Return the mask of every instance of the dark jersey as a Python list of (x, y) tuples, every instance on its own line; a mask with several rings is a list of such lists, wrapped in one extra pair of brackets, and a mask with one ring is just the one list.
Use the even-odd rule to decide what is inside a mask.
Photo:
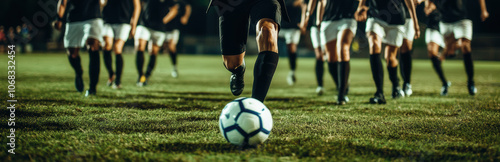
[(174, 4), (178, 4), (178, 12), (177, 16), (173, 19), (167, 24), (166, 25), (166, 30), (169, 31), (176, 29), (178, 29), (182, 26), (181, 22), (181, 18), (185, 15), (186, 11), (186, 7), (188, 4), (183, 0), (178, 0), (174, 2), (176, 3)]
[(405, 13), (404, 4), (403, 0), (368, 0), (367, 3), (370, 8), (368, 12), (370, 17), (376, 18), (385, 22), (392, 25), (404, 25), (406, 17)]
[(442, 15), (442, 21), (447, 23), (451, 23), (459, 21), (465, 19), (467, 19), (467, 15), (466, 6), (467, 0), (432, 0), (435, 4), (437, 8)]
[(300, 23), (302, 10), (300, 5), (298, 6), (294, 6), (294, 4), (295, 0), (289, 0), (287, 1), (286, 2), (286, 7), (288, 11), (288, 14), (290, 18), (290, 22), (283, 22), (281, 28), (288, 29), (293, 28), (298, 29), (298, 25), (296, 24)]
[(323, 21), (334, 21), (342, 19), (354, 19), (354, 14), (357, 9), (358, 5), (358, 1), (356, 0), (327, 0), (327, 2), (325, 8), (323, 19)]
[(106, 23), (115, 24), (130, 23), (131, 18), (134, 10), (133, 0), (108, 0), (106, 5), (103, 10), (103, 19)]
[(154, 30), (160, 31), (164, 31), (166, 30), (166, 26), (163, 22), (163, 18), (168, 14), (170, 10), (168, 9), (171, 7), (175, 4), (173, 0), (148, 0), (146, 3), (146, 7), (143, 13), (142, 18), (144, 26), (145, 26)]
[(430, 13), (427, 17), (427, 19), (425, 23), (426, 23), (427, 27), (428, 28), (432, 29), (440, 31), (439, 30), (439, 23), (441, 20), (441, 13), (440, 15), (439, 11), (435, 10), (434, 11)]
[(100, 9), (100, 0), (68, 0), (67, 5), (66, 11), (67, 15), (67, 22), (75, 22), (89, 20), (97, 18), (102, 18), (102, 15)]

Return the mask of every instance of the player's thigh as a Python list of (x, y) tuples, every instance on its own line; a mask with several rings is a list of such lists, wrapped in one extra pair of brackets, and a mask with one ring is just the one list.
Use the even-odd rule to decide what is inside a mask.
[(221, 15), (219, 15), (219, 33), (221, 50), (223, 55), (238, 55), (246, 51), (246, 46), (248, 33), (249, 21), (249, 15), (242, 12), (225, 12)]

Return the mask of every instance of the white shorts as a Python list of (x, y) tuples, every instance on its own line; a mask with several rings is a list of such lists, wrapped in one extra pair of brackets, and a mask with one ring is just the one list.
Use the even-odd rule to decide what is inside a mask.
[(130, 24), (125, 24), (125, 23), (123, 24), (104, 24), (104, 27), (103, 36), (110, 37), (121, 40), (125, 41), (128, 40), (131, 28)]
[(64, 36), (64, 47), (67, 48), (79, 48), (84, 47), (86, 42), (88, 38), (93, 38), (98, 40), (103, 43), (102, 33), (103, 27), (103, 20), (99, 18), (95, 19), (94, 19), (83, 21), (66, 23), (66, 28)]
[(310, 33), (311, 41), (313, 48), (317, 48), (320, 47), (320, 33), (317, 27), (316, 26), (312, 26), (310, 29)]
[(166, 41), (171, 41), (175, 44), (177, 44), (179, 40), (180, 32), (178, 29), (173, 29), (175, 30), (165, 32)]
[(385, 43), (389, 45), (400, 47), (402, 45), (405, 31), (405, 26), (403, 25), (390, 25), (385, 22), (381, 20), (372, 18), (368, 18), (366, 24), (366, 28), (365, 30), (367, 34), (371, 32), (373, 32), (383, 39), (383, 43)]
[(430, 44), (428, 43), (433, 42), (439, 45), (439, 46), (444, 48), (445, 46), (444, 39), (442, 35), (438, 30), (434, 29), (427, 28), (425, 32), (425, 40), (426, 44)]
[(165, 39), (165, 35), (164, 32), (160, 31), (153, 30), (144, 26), (140, 25), (138, 25), (136, 29), (135, 37), (136, 43), (140, 39), (148, 41), (150, 41), (155, 44), (159, 46), (162, 46)]
[(301, 33), (300, 29), (281, 29), (278, 36), (281, 38), (284, 38), (286, 42), (286, 44), (298, 44), (300, 40), (300, 37)]
[(405, 25), (403, 26), (405, 26), (405, 30), (404, 39), (410, 40), (414, 40), (415, 34), (414, 24), (411, 18), (410, 19), (406, 19)]
[(469, 40), (472, 40), (473, 31), (472, 26), (473, 24), (471, 20), (465, 19), (452, 23), (448, 23), (440, 22), (439, 24), (440, 30), (443, 36), (445, 37), (451, 34), (454, 34), (455, 39), (465, 38)]
[(349, 29), (355, 36), (357, 28), (357, 24), (356, 20), (352, 19), (340, 19), (342, 20), (332, 21), (323, 21), (321, 22), (320, 33), (320, 39), (321, 45), (325, 45), (329, 42), (333, 40), (336, 40), (339, 36), (340, 38), (341, 31)]

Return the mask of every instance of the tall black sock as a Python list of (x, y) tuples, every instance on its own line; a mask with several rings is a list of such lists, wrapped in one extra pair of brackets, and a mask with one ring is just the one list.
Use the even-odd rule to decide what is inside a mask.
[(74, 58), (70, 55), (68, 57), (70, 64), (74, 70), (76, 75), (79, 76), (81, 76), (83, 74), (83, 70), (81, 64), (81, 60), (79, 55)]
[(103, 53), (103, 57), (105, 66), (108, 72), (108, 78), (111, 78), (114, 74), (112, 66), (112, 60), (111, 51), (104, 50)]
[(395, 87), (399, 86), (399, 78), (397, 72), (397, 65), (396, 67), (392, 67), (389, 65), (388, 64), (387, 68), (389, 76), (389, 78), (393, 85), (393, 87)]
[(257, 58), (254, 68), (254, 79), (252, 91), (252, 98), (254, 98), (262, 102), (264, 102), (264, 100), (266, 96), (272, 80), (274, 74), (278, 63), (279, 57), (278, 53), (277, 53), (270, 51), (262, 51), (264, 52), (260, 52)]
[(324, 64), (323, 60), (316, 60), (315, 71), (316, 75), (317, 85), (322, 87), (323, 85), (323, 77), (324, 71), (324, 67), (323, 63)]
[(116, 85), (120, 85), (121, 83), (121, 77), (123, 70), (123, 59), (122, 54), (116, 54), (116, 58), (115, 62), (116, 66), (116, 74), (115, 83)]
[(145, 76), (147, 77), (145, 78), (149, 78), (151, 75), (156, 63), (156, 55), (150, 55), (150, 57), (146, 72)]
[(170, 55), (169, 55), (171, 59), (172, 65), (177, 65), (177, 52), (170, 52)]
[(444, 75), (442, 67), (442, 63), (440, 59), (436, 56), (432, 56), (431, 59), (433, 66), (434, 69), (438, 75), (440, 79), (444, 86), (445, 85), (447, 84), (447, 81)]
[(136, 58), (136, 67), (140, 78), (143, 74), (144, 58), (144, 51), (137, 51)]
[(370, 55), (370, 62), (373, 79), (375, 83), (377, 91), (377, 93), (383, 93), (383, 79), (384, 73), (382, 64), (379, 52), (378, 54), (374, 54)]
[(339, 79), (339, 85), (338, 96), (343, 98), (346, 95), (348, 82), (349, 78), (350, 70), (350, 61), (344, 61), (339, 63), (339, 73), (338, 71)]
[(297, 55), (296, 53), (290, 53), (289, 51), (289, 59), (290, 69), (293, 71), (295, 71), (296, 67)]
[(100, 60), (99, 51), (95, 51), (89, 50), (89, 58), (90, 60), (89, 65), (89, 69), (90, 87), (90, 91), (95, 92), (96, 92), (96, 87), (98, 83), (99, 79), (100, 67)]
[(404, 83), (410, 83), (411, 81), (412, 62), (412, 56), (413, 50), (409, 50), (411, 51), (405, 53), (401, 53), (400, 58), (400, 72), (403, 79)]
[(329, 72), (333, 79), (337, 89), (338, 87), (339, 89), (338, 72), (338, 62), (328, 62), (328, 64)]
[(467, 74), (468, 80), (469, 82), (473, 82), (474, 81), (473, 77), (474, 79), (474, 70), (473, 63), (471, 55), (471, 53), (465, 53), (463, 56), (464, 63), (466, 72)]

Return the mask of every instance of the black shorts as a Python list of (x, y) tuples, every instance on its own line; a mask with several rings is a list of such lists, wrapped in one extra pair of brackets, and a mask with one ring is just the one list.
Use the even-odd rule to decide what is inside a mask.
[(234, 6), (234, 7), (228, 4), (223, 6), (215, 4), (217, 12), (219, 15), (219, 30), (220, 40), (222, 55), (237, 55), (242, 53), (246, 51), (246, 46), (248, 33), (250, 25), (255, 23), (264, 18), (271, 19), (279, 25), (281, 25), (281, 7), (280, 3), (276, 0), (244, 0), (241, 4)]

